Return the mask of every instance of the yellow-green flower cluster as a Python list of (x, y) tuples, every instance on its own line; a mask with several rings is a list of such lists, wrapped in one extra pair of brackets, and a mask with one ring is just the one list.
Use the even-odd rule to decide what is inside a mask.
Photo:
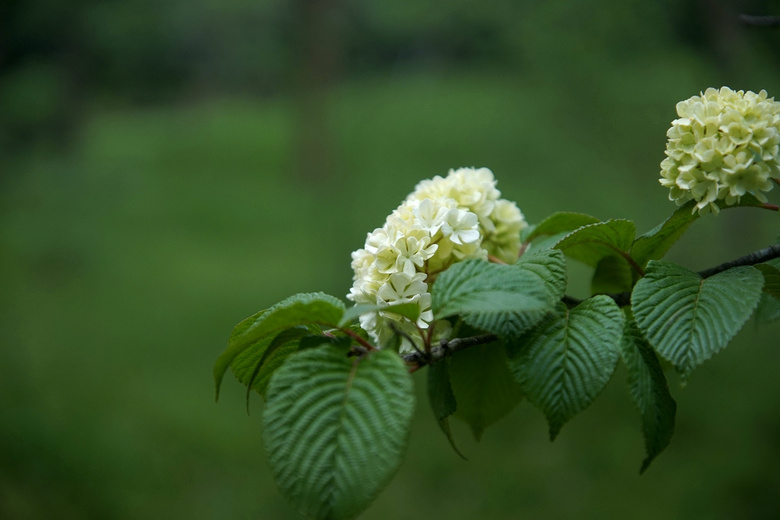
[[(508, 263), (516, 262), (520, 245), (519, 232), (527, 225), (521, 212), (514, 203), (501, 198), (492, 172), (486, 168), (463, 168), (450, 171), (446, 178), (438, 176), (422, 182), (388, 218), (383, 226), (368, 234), (364, 248), (351, 253), (355, 280), (347, 297), (356, 303), (378, 305), (382, 307), (400, 303), (417, 303), (420, 307), (420, 317), (416, 324), (391, 313), (373, 312), (360, 316), (360, 324), (381, 347), (395, 334), (394, 328), (405, 333), (411, 338), (419, 337), (419, 331), (428, 329), (433, 321), (429, 288), (436, 276), (455, 262), (471, 258), (492, 259)], [(436, 337), (442, 337), (448, 332), (446, 322), (435, 327)], [(412, 350), (408, 340), (403, 340), (401, 350)]]
[(767, 92), (735, 91), (723, 86), (720, 90), (710, 88), (700, 95), (678, 103), (676, 109), (679, 116), (668, 131), (667, 156), (661, 163), (661, 184), (670, 189), (669, 199), (681, 205), (690, 200), (698, 202), (693, 210), (703, 214), (710, 210), (716, 213), (720, 210), (715, 201), (723, 200), (726, 205), (734, 205), (747, 193), (751, 193), (765, 203), (767, 199), (763, 193), (773, 188), (772, 177), (780, 177), (780, 103), (767, 96)]

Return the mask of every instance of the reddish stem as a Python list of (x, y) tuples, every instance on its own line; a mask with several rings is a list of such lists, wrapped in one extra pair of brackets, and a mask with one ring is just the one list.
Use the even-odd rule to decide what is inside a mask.
[(339, 329), (343, 332), (354, 339), (358, 343), (365, 348), (370, 351), (378, 350), (377, 348), (369, 343), (362, 337), (360, 335), (349, 329)]

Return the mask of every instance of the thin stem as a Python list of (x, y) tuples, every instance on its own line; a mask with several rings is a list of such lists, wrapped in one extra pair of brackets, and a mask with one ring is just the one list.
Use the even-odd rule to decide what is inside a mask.
[(422, 351), (421, 351), (413, 339), (404, 331), (399, 328), (396, 324), (391, 321), (389, 325), (392, 331), (396, 334), (407, 340), (412, 346), (418, 355), (425, 357), (428, 355)]
[(419, 351), (401, 356), (408, 363), (413, 365), (412, 371), (416, 370), (420, 367), (434, 363), (459, 351), (468, 348), (479, 345), (492, 343), (498, 340), (497, 336), (493, 334), (482, 334), (484, 335), (462, 338), (457, 338), (450, 340), (442, 339), (438, 346), (432, 348), (429, 354), (425, 354)]
[(709, 277), (734, 267), (753, 265), (761, 263), (780, 257), (780, 244), (775, 244), (764, 249), (750, 253), (742, 257), (736, 259), (702, 271), (698, 273), (703, 278)]
[[(450, 340), (442, 339), (438, 345), (425, 352), (421, 351), (406, 333), (394, 327), (394, 331), (409, 340), (416, 352), (403, 355), (402, 357), (406, 363), (410, 365), (409, 371), (413, 372), (424, 366), (435, 363), (459, 351), (476, 346), (495, 342), (500, 338), (493, 334), (485, 334), (471, 337), (457, 338)], [(759, 264), (780, 257), (780, 244), (776, 244), (763, 249), (699, 272), (698, 274), (704, 279), (734, 267)], [(605, 294), (616, 302), (621, 307), (630, 305), (630, 292)], [(561, 301), (569, 307), (573, 307), (584, 301), (564, 294)], [(427, 342), (430, 343), (430, 336)]]
[(780, 16), (762, 15), (756, 15), (740, 14), (739, 19), (742, 24), (750, 26), (771, 27), (780, 26)]
[(377, 350), (377, 348), (369, 343), (361, 336), (350, 329), (342, 328), (340, 330), (352, 338), (363, 347), (369, 351)]
[[(734, 267), (753, 265), (765, 262), (776, 258), (780, 258), (780, 244), (775, 244), (764, 249), (750, 253), (744, 256), (698, 272), (702, 278), (707, 278), (714, 275)], [(624, 292), (620, 293), (604, 293), (614, 300), (618, 305), (622, 307), (630, 305), (630, 300), (631, 292)], [(569, 307), (573, 307), (585, 301), (565, 294), (561, 301)]]
[(641, 277), (645, 277), (645, 272), (639, 264), (632, 258), (630, 254), (621, 251), (620, 253), (626, 260), (630, 265)]

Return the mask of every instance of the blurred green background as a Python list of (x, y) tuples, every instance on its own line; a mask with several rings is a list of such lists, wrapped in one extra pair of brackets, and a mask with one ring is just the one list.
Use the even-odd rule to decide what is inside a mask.
[[(656, 180), (675, 103), (713, 85), (780, 93), (780, 29), (741, 25), (738, 14), (780, 15), (779, 1), (647, 0), (520, 1), (228, 0), (109, 1), (5, 0), (0, 6), (0, 519), (299, 518), (275, 490), (260, 441), (260, 398), (245, 413), (242, 386), (228, 375), (219, 404), (215, 404), (211, 368), (235, 323), (293, 293), (319, 290), (342, 296), (351, 284), (350, 254), (419, 181), (461, 166), (491, 167), (504, 197), (517, 201), (530, 223), (558, 210), (583, 211), (602, 218), (630, 218), (645, 232), (675, 209)], [(758, 329), (751, 321), (731, 345), (697, 372), (685, 389), (670, 375), (678, 409), (677, 432), (668, 450), (640, 477), (644, 443), (621, 369), (592, 408), (574, 419), (551, 445), (542, 414), (525, 403), (475, 443), (460, 423), (454, 431), (469, 462), (458, 459), (436, 427), (421, 392), (406, 461), (364, 519), (780, 518), (780, 394), (778, 325)], [(779, 234), (777, 216), (745, 208), (700, 220), (669, 257), (698, 270), (765, 246)], [(576, 267), (570, 294), (583, 295), (588, 270)]]

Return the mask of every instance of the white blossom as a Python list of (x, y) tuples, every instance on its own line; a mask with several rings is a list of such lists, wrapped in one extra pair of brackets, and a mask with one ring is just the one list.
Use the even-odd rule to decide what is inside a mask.
[(772, 178), (780, 178), (780, 104), (767, 96), (767, 92), (735, 91), (723, 86), (720, 90), (711, 88), (702, 93), (677, 104), (678, 119), (674, 120), (667, 134), (668, 139), (665, 159), (661, 163), (661, 184), (670, 189), (669, 198), (680, 205), (690, 200), (696, 200), (695, 212), (720, 211), (716, 201), (723, 200), (727, 206), (735, 204), (748, 192), (760, 200), (766, 202), (765, 192), (773, 188)]
[[(381, 347), (400, 330), (410, 337), (420, 339), (419, 331), (433, 327), (433, 338), (446, 337), (451, 329), (448, 322), (435, 323), (431, 308), (430, 287), (437, 275), (456, 262), (471, 258), (486, 259), (491, 255), (505, 262), (515, 262), (519, 248), (519, 232), (527, 224), (514, 203), (501, 199), (492, 172), (486, 168), (462, 168), (450, 171), (449, 176), (422, 181), (400, 206), (388, 216), (383, 226), (368, 234), (364, 247), (352, 253), (353, 285), (347, 297), (356, 303), (365, 303), (384, 307), (399, 303), (417, 303), (420, 307), (420, 318), (414, 323), (391, 312), (382, 311), (366, 313), (360, 316), (360, 324)], [(407, 351), (413, 347), (404, 338), (401, 349)]]

